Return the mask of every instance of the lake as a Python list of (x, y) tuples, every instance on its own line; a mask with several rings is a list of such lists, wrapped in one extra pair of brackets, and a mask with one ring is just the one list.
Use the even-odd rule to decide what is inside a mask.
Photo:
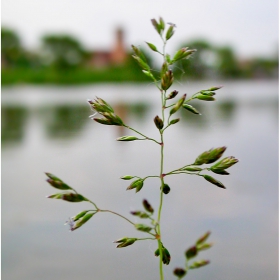
[[(137, 135), (133, 132), (116, 126), (103, 126), (89, 119), (91, 112), (86, 100), (98, 96), (110, 103), (127, 124), (148, 136), (160, 139), (152, 119), (160, 113), (160, 95), (152, 85), (142, 84), (99, 85), (72, 87), (44, 86), (19, 86), (2, 88), (2, 279), (17, 280), (37, 280), (112, 279), (116, 280), (131, 279), (158, 279), (158, 259), (153, 255), (158, 244), (151, 240), (138, 242), (126, 248), (116, 249), (112, 241), (124, 236), (145, 238), (145, 233), (135, 231), (132, 225), (110, 213), (99, 213), (78, 230), (71, 232), (64, 224), (67, 219), (83, 210), (92, 209), (91, 205), (86, 203), (70, 203), (45, 197), (58, 191), (46, 183), (45, 172), (51, 172), (97, 204), (100, 208), (113, 210), (138, 223), (147, 222), (129, 214), (130, 210), (142, 210), (142, 200), (146, 197), (156, 210), (159, 204), (159, 182), (157, 178), (149, 178), (140, 192), (126, 191), (129, 181), (120, 180), (121, 176), (129, 174), (141, 177), (159, 174), (160, 149), (158, 145), (151, 141), (117, 142), (116, 138), (125, 135)], [(164, 266), (165, 279), (175, 279), (172, 272), (174, 268), (184, 266), (184, 251), (209, 229), (212, 233), (209, 239), (215, 245), (209, 250), (201, 252), (198, 259), (210, 259), (210, 265), (188, 273), (187, 279), (235, 280), (240, 279), (249, 280), (278, 279), (278, 81), (208, 81), (198, 82), (190, 81), (173, 87), (179, 91), (179, 96), (185, 93), (189, 96), (199, 90), (222, 84), (223, 88), (217, 92), (216, 102), (191, 102), (203, 114), (199, 116), (185, 111), (179, 112), (180, 122), (166, 130), (164, 172), (192, 163), (199, 154), (214, 147), (228, 146), (224, 156), (234, 156), (241, 161), (229, 169), (230, 176), (213, 176), (226, 186), (226, 190), (217, 187), (197, 176), (180, 175), (165, 177), (171, 188), (171, 193), (165, 195), (162, 216), (162, 236), (164, 245), (170, 251), (172, 258), (169, 266)]]

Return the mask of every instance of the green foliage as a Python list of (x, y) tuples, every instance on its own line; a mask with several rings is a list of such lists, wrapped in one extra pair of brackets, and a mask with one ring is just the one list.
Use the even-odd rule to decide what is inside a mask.
[(238, 64), (238, 60), (231, 47), (224, 47), (216, 49), (217, 63), (217, 70), (220, 74), (222, 78), (238, 78), (242, 76), (242, 71), (239, 66)]
[(211, 44), (204, 40), (193, 40), (195, 41), (185, 42), (187, 43), (181, 45), (183, 49), (186, 45), (191, 49), (195, 49), (196, 51), (195, 55), (193, 55), (190, 59), (177, 61), (176, 65), (179, 67), (174, 68), (174, 72), (178, 75), (183, 71), (186, 77), (189, 78), (193, 78), (197, 79), (206, 78), (208, 74), (211, 70), (212, 66), (209, 62), (211, 61), (212, 57), (214, 54), (213, 48)]
[(11, 30), (10, 29), (2, 28), (1, 31), (1, 57), (2, 67), (11, 68), (19, 67), (23, 65), (25, 61), (25, 55), (18, 34)]
[(43, 43), (42, 47), (45, 58), (45, 63), (52, 66), (56, 69), (63, 70), (76, 67), (82, 65), (84, 62), (86, 57), (86, 53), (81, 45), (78, 40), (71, 36), (67, 35), (47, 35), (42, 38)]
[[(21, 43), (20, 38), (16, 32), (7, 28), (1, 28), (2, 80), (2, 85), (21, 83), (43, 84), (47, 83), (56, 84), (81, 84), (103, 82), (120, 82), (124, 81), (145, 82), (157, 79), (157, 72), (151, 56), (146, 49), (150, 51), (162, 55), (161, 50), (151, 42), (146, 42), (146, 48), (141, 49), (137, 46), (132, 46), (135, 55), (134, 59), (128, 52), (128, 58), (124, 64), (120, 66), (116, 65), (109, 65), (105, 68), (99, 68), (89, 67), (88, 62), (92, 56), (92, 52), (86, 51), (82, 43), (76, 38), (70, 35), (61, 34), (61, 35), (50, 34), (43, 37), (41, 42), (42, 48), (36, 52), (24, 49)], [(174, 74), (183, 79), (184, 75), (187, 79), (199, 79), (216, 77), (229, 79), (246, 78), (277, 78), (279, 61), (278, 56), (274, 56), (270, 58), (254, 57), (243, 61), (239, 59), (233, 49), (229, 46), (217, 46), (203, 39), (189, 41), (181, 45), (175, 53), (171, 55), (166, 53), (165, 58), (168, 63), (173, 66)], [(166, 40), (171, 38), (175, 31), (176, 26), (170, 23), (166, 25), (162, 20), (151, 21), (156, 30)], [(144, 75), (139, 75), (139, 71), (138, 64), (142, 65)], [(165, 73), (169, 70), (166, 64), (161, 70)]]

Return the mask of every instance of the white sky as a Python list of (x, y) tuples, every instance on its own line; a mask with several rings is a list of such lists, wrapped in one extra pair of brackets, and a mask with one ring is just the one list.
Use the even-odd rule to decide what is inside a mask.
[(116, 25), (124, 27), (126, 34), (125, 40), (127, 45), (144, 45), (144, 41), (152, 42), (160, 47), (160, 41), (149, 19), (162, 16), (166, 22), (174, 22), (177, 26), (177, 30), (170, 44), (172, 50), (181, 43), (196, 38), (205, 38), (217, 45), (223, 45), (228, 44), (233, 46), (237, 53), (243, 57), (258, 55), (264, 56), (278, 53), (278, 0), (142, 0), (46, 0), (2, 0), (2, 26), (9, 27), (18, 31), (25, 46), (32, 48), (38, 47), (42, 35), (50, 32), (71, 34), (79, 38), (86, 47), (91, 49), (102, 48), (109, 48), (113, 40), (112, 36)]

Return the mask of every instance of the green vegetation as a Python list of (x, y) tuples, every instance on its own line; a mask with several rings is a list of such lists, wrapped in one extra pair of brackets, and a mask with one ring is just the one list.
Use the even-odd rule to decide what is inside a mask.
[(144, 76), (140, 75), (127, 66), (122, 67), (112, 67), (108, 69), (94, 70), (81, 68), (73, 69), (69, 69), (62, 71), (60, 71), (48, 68), (36, 69), (26, 69), (22, 68), (10, 69), (2, 69), (2, 85), (16, 84), (20, 83), (39, 84), (45, 84), (49, 83), (54, 84), (83, 84), (103, 82), (147, 82), (148, 78)]
[[(131, 57), (130, 53), (126, 53), (126, 60), (118, 64), (108, 60), (109, 53), (101, 51), (102, 59), (107, 55), (106, 61), (101, 63), (94, 60), (95, 52), (86, 50), (82, 44), (78, 39), (68, 35), (63, 34), (59, 35), (47, 35), (42, 38), (41, 43), (41, 48), (37, 52), (26, 50), (22, 46), (19, 35), (11, 29), (2, 28), (1, 33), (1, 49), (2, 85), (6, 85), (23, 83), (34, 84), (81, 84), (107, 82), (147, 82), (149, 78), (141, 75), (137, 70), (137, 64)], [(217, 46), (201, 39), (185, 42), (181, 46), (187, 46), (198, 51), (196, 56), (194, 56), (189, 60), (179, 61), (172, 70), (182, 78), (191, 79), (222, 78), (222, 79), (267, 78), (278, 78), (278, 57), (266, 58), (258, 57), (245, 60), (239, 60), (233, 49), (228, 46)], [(147, 56), (149, 64), (153, 66), (153, 61)]]

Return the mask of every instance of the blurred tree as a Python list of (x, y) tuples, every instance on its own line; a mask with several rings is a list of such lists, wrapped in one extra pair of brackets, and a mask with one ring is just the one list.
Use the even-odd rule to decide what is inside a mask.
[(238, 61), (235, 55), (233, 50), (229, 47), (221, 47), (223, 48), (218, 48), (216, 49), (217, 59), (217, 67), (216, 69), (218, 74), (222, 76), (224, 78), (237, 78), (241, 76), (242, 76), (242, 71), (239, 66)]
[(81, 66), (84, 62), (87, 55), (84, 49), (78, 40), (70, 36), (66, 35), (48, 35), (43, 38), (43, 46), (42, 59), (45, 64), (53, 66), (56, 69), (67, 69), (76, 68), (77, 66)]
[(16, 66), (19, 62), (20, 59), (22, 55), (22, 49), (19, 37), (18, 36), (15, 32), (11, 30), (6, 28), (2, 28), (1, 31), (1, 66), (4, 68)]
[(278, 58), (254, 58), (250, 63), (247, 68), (247, 73), (249, 78), (278, 78), (279, 72), (279, 62)]
[(213, 74), (213, 67), (215, 60), (215, 52), (213, 47), (210, 43), (206, 41), (201, 39), (202, 40), (195, 40), (185, 44), (182, 44), (180, 48), (184, 47), (188, 47), (190, 49), (194, 49), (198, 50), (190, 58), (186, 60), (182, 60), (176, 64), (174, 71), (177, 72), (182, 72), (182, 71), (186, 73), (186, 77), (198, 78), (198, 79), (206, 77)]

